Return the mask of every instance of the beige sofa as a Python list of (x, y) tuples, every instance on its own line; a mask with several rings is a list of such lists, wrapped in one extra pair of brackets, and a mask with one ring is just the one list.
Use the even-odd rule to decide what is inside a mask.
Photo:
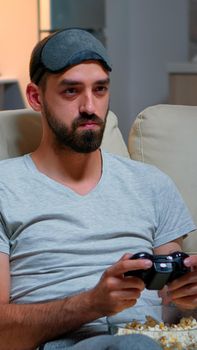
[[(107, 124), (102, 144), (103, 148), (113, 153), (119, 154), (140, 161), (156, 165), (162, 170), (172, 177), (186, 202), (193, 216), (195, 222), (197, 225), (197, 157), (196, 153), (197, 145), (197, 107), (166, 105), (158, 105), (147, 108), (138, 115), (132, 126), (129, 137), (128, 148), (125, 143), (118, 127), (117, 117), (110, 111), (108, 117)], [(0, 111), (0, 159), (4, 159), (28, 153), (34, 150), (38, 144), (42, 133), (40, 119), (40, 115), (29, 109), (6, 111)], [(197, 236), (196, 232), (184, 240), (184, 250), (190, 253), (197, 253)]]

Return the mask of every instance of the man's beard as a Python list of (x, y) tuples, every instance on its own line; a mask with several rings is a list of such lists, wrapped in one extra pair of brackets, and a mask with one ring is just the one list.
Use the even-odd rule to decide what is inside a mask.
[[(47, 122), (49, 126), (56, 138), (56, 141), (60, 148), (64, 148), (66, 147), (71, 149), (76, 152), (81, 153), (88, 153), (92, 152), (96, 150), (100, 147), (102, 141), (106, 123), (107, 114), (109, 109), (107, 110), (104, 121), (96, 115), (94, 114), (81, 113), (79, 116), (74, 119), (72, 123), (70, 129), (63, 123), (56, 118), (50, 111), (48, 107), (46, 101), (43, 106), (44, 112)], [(79, 127), (83, 125), (88, 121), (92, 121), (92, 122), (96, 123), (97, 130), (88, 129), (84, 130), (78, 130)]]

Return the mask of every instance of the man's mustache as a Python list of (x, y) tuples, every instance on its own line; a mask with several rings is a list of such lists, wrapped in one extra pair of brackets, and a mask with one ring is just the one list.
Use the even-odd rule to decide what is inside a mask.
[(77, 117), (74, 119), (73, 123), (73, 127), (76, 128), (80, 126), (85, 124), (87, 122), (91, 121), (98, 125), (102, 126), (104, 123), (104, 121), (95, 114), (91, 114), (83, 113), (81, 114)]

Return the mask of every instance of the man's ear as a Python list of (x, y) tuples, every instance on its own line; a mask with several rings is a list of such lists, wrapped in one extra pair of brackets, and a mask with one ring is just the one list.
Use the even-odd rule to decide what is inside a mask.
[(28, 84), (26, 90), (26, 95), (29, 103), (32, 108), (36, 111), (40, 111), (41, 109), (41, 95), (40, 97), (41, 92), (39, 87), (35, 84), (31, 82), (31, 83)]

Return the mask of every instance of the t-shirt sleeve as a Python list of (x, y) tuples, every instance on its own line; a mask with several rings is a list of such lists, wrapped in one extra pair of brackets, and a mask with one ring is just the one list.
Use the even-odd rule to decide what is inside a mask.
[(163, 175), (160, 188), (160, 192), (156, 200), (155, 207), (158, 225), (155, 233), (154, 242), (154, 247), (157, 247), (161, 245), (183, 236), (192, 231), (196, 229), (196, 227), (194, 223), (190, 213), (181, 195), (175, 185), (173, 181), (167, 176)]

